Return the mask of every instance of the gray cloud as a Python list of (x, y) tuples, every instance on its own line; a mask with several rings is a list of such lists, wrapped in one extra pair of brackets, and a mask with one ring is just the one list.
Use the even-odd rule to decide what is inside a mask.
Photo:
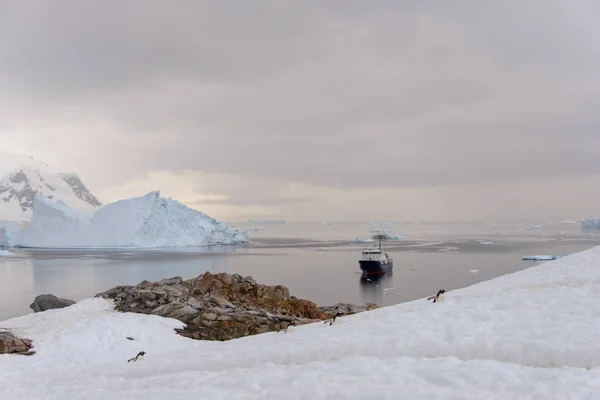
[(419, 188), (452, 185), (530, 184), (542, 179), (564, 179), (599, 175), (600, 110), (600, 30), (596, 23), (600, 8), (595, 1), (552, 3), (544, 1), (521, 2), (439, 1), (387, 1), (303, 2), (292, 5), (278, 1), (240, 2), (56, 2), (49, 3), (3, 2), (0, 11), (0, 81), (6, 97), (0, 103), (7, 115), (1, 119), (0, 139), (19, 130), (22, 142), (59, 160), (65, 159), (98, 187), (113, 186), (129, 179), (141, 178), (150, 170), (192, 170), (236, 176), (250, 185), (270, 179), (274, 186), (257, 196), (257, 188), (237, 189), (239, 182), (221, 190), (230, 200), (204, 200), (239, 205), (302, 201), (277, 198), (277, 188), (290, 181), (341, 188)]

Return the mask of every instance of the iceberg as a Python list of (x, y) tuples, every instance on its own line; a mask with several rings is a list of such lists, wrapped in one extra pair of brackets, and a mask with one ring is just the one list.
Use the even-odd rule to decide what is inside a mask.
[(361, 243), (371, 243), (375, 242), (375, 240), (371, 238), (357, 237), (355, 239), (354, 237), (354, 242)]
[(226, 222), (221, 222), (170, 198), (160, 198), (160, 191), (153, 191), (144, 196), (121, 200), (105, 205), (93, 213), (79, 212), (60, 200), (55, 202), (43, 196), (37, 196), (34, 201), (34, 209), (30, 226), (22, 234), (18, 241), (18, 246), (25, 247), (54, 248), (101, 248), (124, 247), (147, 248), (195, 246), (244, 243), (248, 242), (248, 232), (232, 229)]
[[(100, 298), (84, 299), (69, 307), (30, 314), (1, 322), (0, 326), (20, 337), (32, 340), (34, 356), (0, 355), (1, 399), (182, 399), (195, 398), (218, 399), (381, 399), (385, 398), (482, 400), (487, 399), (597, 399), (600, 387), (600, 352), (594, 350), (600, 341), (598, 322), (600, 303), (590, 301), (600, 288), (600, 246), (584, 252), (456, 290), (447, 291), (445, 301), (431, 304), (425, 298), (339, 318), (332, 326), (318, 322), (291, 328), (286, 334), (272, 332), (221, 342), (188, 339), (174, 333), (185, 324), (173, 319), (114, 310), (114, 302)], [(127, 363), (128, 359), (143, 350), (148, 353), (142, 361)]]
[(10, 234), (5, 226), (0, 226), (0, 248), (5, 247), (10, 247), (11, 245), (11, 238)]
[(575, 220), (568, 219), (560, 221), (560, 224), (566, 225), (573, 224), (577, 224), (577, 222)]
[(375, 230), (371, 230), (372, 238), (376, 237), (381, 235), (384, 239), (391, 240), (405, 240), (408, 238), (400, 235), (392, 234), (390, 230), (385, 230), (377, 229)]
[(20, 224), (10, 221), (0, 221), (0, 248), (5, 247), (13, 247), (14, 243), (18, 240), (18, 237), (23, 228)]
[(582, 230), (587, 231), (593, 230), (594, 231), (600, 231), (600, 218), (584, 218), (581, 223), (582, 229)]

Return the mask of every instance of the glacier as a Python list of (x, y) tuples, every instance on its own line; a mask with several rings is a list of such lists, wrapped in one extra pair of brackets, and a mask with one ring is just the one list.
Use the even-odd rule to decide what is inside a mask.
[[(338, 318), (332, 326), (318, 322), (291, 328), (286, 334), (271, 332), (224, 342), (188, 339), (174, 333), (174, 329), (183, 327), (183, 322), (163, 317), (115, 311), (113, 302), (100, 298), (85, 299), (70, 307), (31, 314), (1, 322), (0, 327), (12, 331), (15, 335), (33, 340), (34, 356), (0, 355), (0, 399), (120, 400), (189, 399), (450, 399), (471, 400), (494, 399), (597, 399), (600, 392), (600, 331), (599, 327), (600, 303), (591, 300), (600, 290), (600, 246), (592, 249), (464, 288), (445, 292), (445, 300), (433, 304), (423, 299)], [(148, 353), (143, 361), (127, 363), (128, 359), (143, 350)]]
[(93, 213), (88, 213), (77, 210), (62, 201), (53, 201), (41, 195), (35, 196), (32, 218), (28, 228), (23, 231), (14, 245), (21, 247), (50, 248), (105, 248), (122, 247), (149, 248), (195, 246), (248, 243), (248, 232), (230, 228), (227, 223), (218, 221), (173, 199), (160, 197), (160, 191), (152, 191), (144, 196), (121, 200), (105, 205)]

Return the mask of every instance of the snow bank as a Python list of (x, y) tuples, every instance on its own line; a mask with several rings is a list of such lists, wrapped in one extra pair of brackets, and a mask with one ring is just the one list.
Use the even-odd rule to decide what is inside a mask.
[(36, 196), (34, 204), (34, 212), (30, 226), (19, 238), (19, 245), (29, 247), (61, 248), (90, 247), (137, 247), (141, 248), (191, 246), (215, 244), (227, 244), (248, 242), (247, 232), (231, 229), (225, 222), (219, 222), (203, 213), (192, 209), (174, 200), (160, 197), (160, 192), (155, 191), (141, 197), (122, 200), (104, 206), (92, 214), (81, 212), (73, 209), (63, 202), (54, 202), (42, 196)]
[[(600, 339), (597, 317), (600, 313), (600, 303), (591, 301), (600, 290), (600, 247), (458, 290), (446, 292), (446, 301), (431, 304), (424, 299), (339, 318), (333, 326), (319, 323), (292, 328), (285, 334), (270, 333), (224, 342), (195, 341), (174, 335), (173, 329), (182, 326), (179, 321), (146, 315), (114, 312), (110, 303), (103, 299), (87, 299), (67, 308), (26, 315), (0, 323), (18, 335), (32, 339), (37, 353), (32, 357), (0, 355), (0, 398), (13, 400), (45, 398), (76, 399), (180, 399), (191, 398), (224, 399), (242, 398), (329, 399), (429, 398), (436, 399), (593, 399), (600, 393), (600, 353), (596, 349)], [(143, 349), (148, 353), (143, 361), (134, 363), (125, 362)]]
[(14, 255), (14, 254), (8, 251), (4, 250), (0, 250), (0, 257), (5, 256), (9, 256)]
[(586, 219), (582, 219), (581, 226), (582, 226), (582, 230), (600, 230), (600, 218), (588, 218)]

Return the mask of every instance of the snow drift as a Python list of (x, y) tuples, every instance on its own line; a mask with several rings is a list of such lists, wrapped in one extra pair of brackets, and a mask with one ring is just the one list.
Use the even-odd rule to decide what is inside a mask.
[(92, 214), (75, 210), (62, 201), (54, 201), (38, 195), (34, 201), (34, 210), (30, 226), (19, 238), (18, 245), (25, 247), (64, 248), (93, 247), (127, 247), (150, 248), (242, 243), (248, 241), (247, 232), (231, 229), (227, 223), (217, 221), (205, 214), (190, 208), (172, 199), (160, 198), (160, 191), (153, 191), (144, 196), (122, 200), (105, 205)]
[[(318, 323), (290, 328), (286, 334), (272, 332), (224, 342), (213, 342), (183, 338), (173, 332), (184, 323), (158, 316), (116, 312), (110, 302), (101, 298), (88, 299), (66, 308), (31, 314), (0, 323), (16, 335), (33, 340), (34, 356), (0, 355), (0, 399), (81, 399), (142, 400), (203, 398), (208, 399), (449, 399), (471, 400), (494, 399), (597, 399), (600, 392), (600, 363), (598, 319), (600, 304), (592, 299), (600, 290), (600, 247), (447, 293), (446, 300), (435, 304), (422, 299), (340, 318), (332, 325)], [(142, 362), (125, 362), (142, 350), (149, 353)]]

